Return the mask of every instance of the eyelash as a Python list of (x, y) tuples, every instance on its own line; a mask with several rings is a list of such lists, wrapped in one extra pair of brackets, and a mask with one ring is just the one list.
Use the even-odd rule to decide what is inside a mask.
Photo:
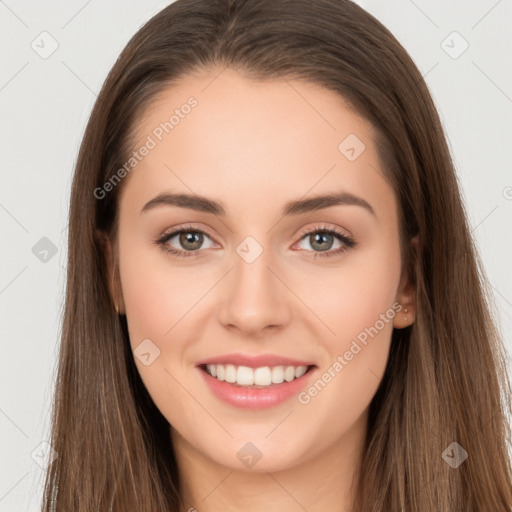
[[(301, 235), (300, 240), (313, 233), (325, 233), (336, 236), (344, 245), (336, 250), (324, 251), (314, 251), (313, 259), (319, 257), (321, 258), (334, 256), (345, 252), (349, 249), (356, 247), (357, 245), (356, 241), (343, 233), (333, 228), (325, 226), (318, 226), (320, 227), (309, 228)], [(200, 229), (190, 226), (185, 225), (180, 227), (169, 234), (165, 234), (153, 242), (161, 247), (168, 253), (181, 257), (188, 257), (195, 256), (202, 250), (188, 251), (183, 251), (169, 246), (165, 243), (176, 235), (186, 232), (191, 232), (203, 234), (211, 238), (208, 233)]]

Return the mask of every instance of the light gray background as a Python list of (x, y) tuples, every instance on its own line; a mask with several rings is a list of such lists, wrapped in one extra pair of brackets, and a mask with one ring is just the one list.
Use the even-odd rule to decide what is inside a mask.
[[(80, 140), (96, 95), (120, 51), (141, 25), (170, 2), (112, 0), (107, 3), (96, 0), (48, 2), (0, 0), (0, 42), (2, 49), (0, 75), (1, 140), (0, 167), (1, 176), (0, 201), (1, 258), (0, 293), (2, 347), (0, 361), (0, 461), (0, 511), (39, 510), (43, 472), (38, 464), (41, 454), (50, 453), (41, 445), (47, 438), (60, 327), (66, 262), (67, 214), (71, 178)], [(401, 0), (362, 0), (357, 2), (383, 22), (407, 49), (427, 81), (443, 121), (455, 162), (473, 233), (494, 291), (496, 311), (508, 350), (512, 350), (512, 245), (511, 241), (512, 209), (512, 30), (512, 0), (451, 1)], [(43, 252), (46, 236), (55, 246), (57, 254)], [(50, 50), (52, 37), (59, 46), (46, 60), (39, 53)], [(459, 57), (466, 40), (469, 47)], [(46, 30), (51, 36), (39, 35)]]

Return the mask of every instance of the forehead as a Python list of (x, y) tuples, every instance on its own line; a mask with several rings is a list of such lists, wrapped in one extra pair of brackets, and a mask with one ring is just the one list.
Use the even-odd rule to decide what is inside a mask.
[(136, 121), (134, 128), (135, 151), (144, 145), (152, 145), (151, 149), (129, 176), (126, 195), (131, 203), (147, 200), (164, 189), (207, 196), (223, 197), (236, 210), (250, 205), (249, 197), (258, 197), (259, 205), (280, 207), (282, 202), (309, 194), (314, 195), (328, 191), (343, 189), (363, 197), (378, 210), (394, 201), (394, 193), (384, 178), (373, 140), (374, 132), (371, 124), (355, 112), (341, 96), (316, 84), (286, 78), (263, 81), (252, 80), (228, 68), (198, 72), (182, 77), (177, 83), (161, 92)]

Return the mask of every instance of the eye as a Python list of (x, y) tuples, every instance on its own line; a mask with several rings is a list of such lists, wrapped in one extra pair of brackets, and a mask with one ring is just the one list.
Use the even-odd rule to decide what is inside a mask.
[[(313, 249), (314, 253), (313, 257), (328, 257), (337, 255), (346, 252), (347, 250), (356, 246), (355, 240), (334, 228), (325, 226), (309, 228), (304, 234), (301, 239), (307, 242)], [(335, 242), (337, 240), (340, 246), (334, 250), (330, 250)]]
[[(357, 245), (354, 240), (337, 229), (325, 226), (318, 226), (307, 230), (302, 234), (301, 241), (304, 240), (309, 243), (312, 248), (314, 253), (313, 257), (328, 257), (340, 254)], [(160, 238), (155, 240), (155, 244), (162, 246), (165, 251), (174, 255), (181, 257), (186, 257), (198, 255), (206, 238), (211, 240), (211, 237), (203, 230), (189, 226), (182, 226), (169, 233), (164, 235)], [(331, 249), (336, 240), (340, 246), (334, 250)], [(174, 244), (178, 244), (182, 247), (180, 248), (170, 244), (175, 239)], [(306, 249), (307, 253), (312, 251)], [(205, 248), (211, 248), (211, 245)]]
[[(183, 257), (193, 256), (200, 252), (200, 249), (203, 244), (206, 237), (211, 240), (208, 234), (202, 230), (188, 226), (183, 226), (178, 229), (168, 234), (166, 234), (154, 242), (158, 245), (161, 245), (167, 252), (179, 256), (185, 256)], [(175, 244), (179, 244), (184, 250), (174, 247), (168, 244), (174, 239), (176, 239)]]

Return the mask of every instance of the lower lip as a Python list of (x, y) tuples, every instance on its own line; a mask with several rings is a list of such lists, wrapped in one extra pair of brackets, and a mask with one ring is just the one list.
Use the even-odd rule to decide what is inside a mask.
[(285, 381), (280, 384), (273, 384), (267, 387), (257, 388), (252, 388), (239, 386), (223, 381), (219, 381), (217, 378), (210, 376), (203, 368), (199, 367), (198, 368), (206, 383), (217, 398), (228, 404), (241, 408), (259, 410), (276, 406), (284, 402), (300, 392), (316, 369), (316, 367), (310, 368), (304, 375), (289, 382)]

